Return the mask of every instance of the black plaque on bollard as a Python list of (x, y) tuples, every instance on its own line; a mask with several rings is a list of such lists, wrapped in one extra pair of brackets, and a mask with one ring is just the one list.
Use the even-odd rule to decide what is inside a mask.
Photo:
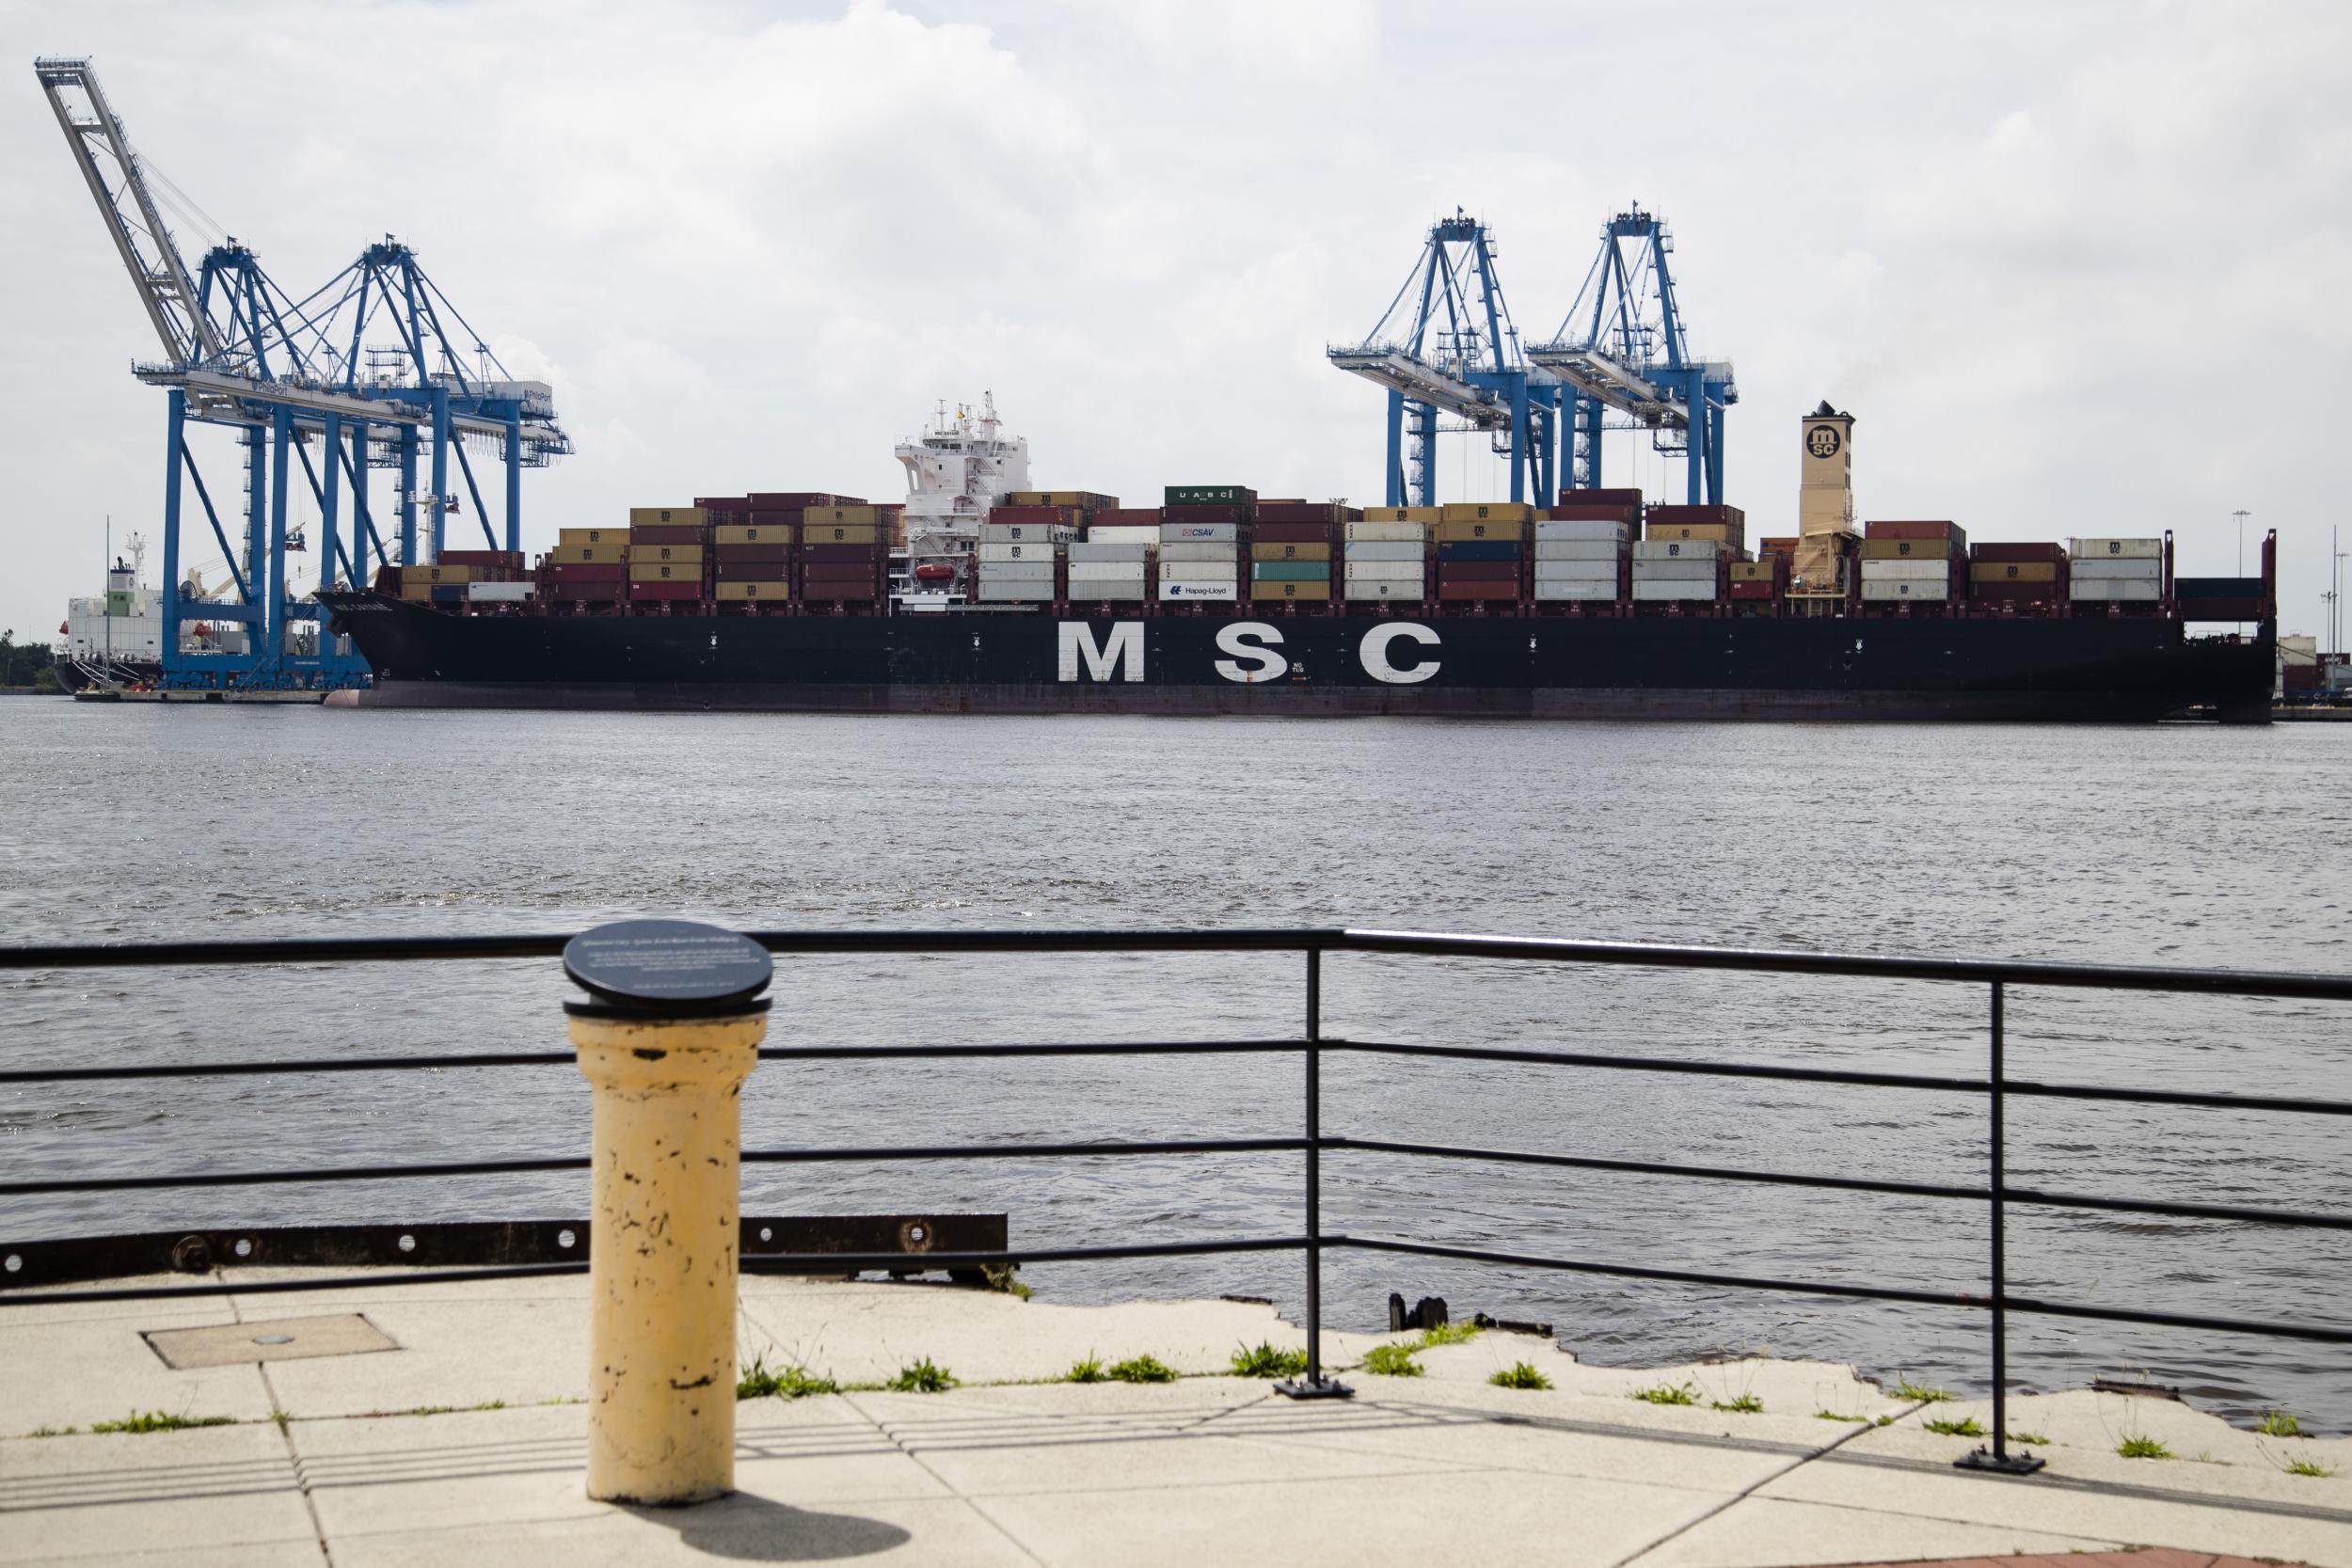
[(716, 927), (678, 920), (636, 920), (601, 926), (574, 937), (564, 949), (566, 975), (592, 995), (594, 1001), (566, 1003), (566, 1011), (578, 1014), (619, 1013), (674, 1017), (741, 1014), (765, 1010), (770, 1004), (758, 995), (771, 984), (773, 965), (769, 952), (747, 937)]

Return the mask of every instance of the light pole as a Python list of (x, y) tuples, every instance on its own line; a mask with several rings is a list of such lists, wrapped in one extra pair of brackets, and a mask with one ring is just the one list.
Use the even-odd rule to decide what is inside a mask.
[(2237, 524), (2238, 535), (2237, 576), (2244, 578), (2244, 525), (2250, 513), (2245, 509), (2238, 509), (2232, 514)]

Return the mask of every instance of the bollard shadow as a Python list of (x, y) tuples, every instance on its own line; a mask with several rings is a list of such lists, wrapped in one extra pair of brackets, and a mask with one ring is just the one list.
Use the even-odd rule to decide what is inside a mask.
[(900, 1526), (861, 1516), (797, 1508), (749, 1493), (739, 1492), (686, 1510), (628, 1506), (623, 1510), (643, 1521), (677, 1531), (682, 1545), (712, 1558), (753, 1562), (822, 1562), (874, 1555), (904, 1545), (913, 1533)]

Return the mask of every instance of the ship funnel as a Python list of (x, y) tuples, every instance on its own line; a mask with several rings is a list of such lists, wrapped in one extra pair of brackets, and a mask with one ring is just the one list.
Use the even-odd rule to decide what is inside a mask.
[(1852, 416), (1823, 400), (1815, 411), (1801, 418), (1801, 482), (1799, 514), (1799, 545), (1792, 565), (1792, 586), (1805, 593), (1838, 593), (1844, 588), (1845, 562), (1852, 551), (1856, 533), (1851, 487)]

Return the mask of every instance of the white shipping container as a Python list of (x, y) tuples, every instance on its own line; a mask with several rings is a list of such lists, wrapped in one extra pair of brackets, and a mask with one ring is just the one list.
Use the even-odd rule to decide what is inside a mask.
[(535, 585), (529, 582), (471, 582), (467, 585), (467, 599), (476, 602), (523, 602), (529, 600), (534, 593)]
[(1719, 542), (1701, 540), (1659, 540), (1635, 542), (1630, 548), (1636, 561), (1676, 560), (1695, 559), (1711, 562), (1725, 551), (1725, 546)]
[(1138, 584), (1144, 580), (1146, 570), (1142, 562), (1073, 562), (1068, 568), (1068, 579), (1074, 584), (1079, 581), (1131, 580)]
[(1067, 597), (1074, 600), (1143, 601), (1149, 597), (1143, 582), (1139, 579), (1118, 581), (1074, 581), (1070, 584)]
[(2069, 576), (2077, 580), (2091, 578), (2125, 580), (2161, 581), (2163, 563), (2160, 558), (2122, 558), (2094, 557), (2072, 562)]
[(1075, 538), (1076, 529), (1067, 525), (1034, 523), (981, 523), (978, 536), (983, 545), (1015, 543), (1038, 544)]
[(1160, 540), (1160, 527), (1154, 525), (1105, 525), (1091, 527), (1086, 532), (1087, 542), (1102, 544), (1155, 546)]
[(1712, 601), (1716, 596), (1714, 584), (1711, 578), (1704, 580), (1694, 578), (1644, 579), (1637, 578), (1632, 586), (1632, 597), (1636, 600), (1694, 600)]
[(1416, 543), (1426, 540), (1426, 525), (1419, 522), (1387, 521), (1357, 521), (1343, 524), (1347, 542)]
[(2158, 600), (2162, 594), (2160, 580), (2103, 578), (2084, 578), (2077, 575), (2069, 583), (2069, 598), (2074, 601), (2110, 602), (2131, 601), (2151, 602)]
[(1343, 563), (1343, 579), (1352, 581), (1409, 580), (1419, 582), (1424, 579), (1424, 569), (1416, 562), (1362, 562), (1348, 561)]
[(1575, 600), (1613, 602), (1616, 597), (1616, 585), (1613, 579), (1608, 582), (1591, 581), (1537, 581), (1534, 596), (1538, 601), (1568, 601)]
[(984, 579), (977, 585), (977, 598), (982, 602), (1043, 602), (1054, 597), (1050, 584), (1022, 583), (994, 583)]
[(1947, 600), (1950, 595), (1948, 579), (1888, 578), (1874, 579), (1866, 577), (1861, 584), (1863, 600), (1872, 602), (1909, 600), (1938, 602)]
[(1620, 570), (1618, 562), (1612, 561), (1540, 561), (1535, 563), (1534, 578), (1537, 582), (1555, 581), (1603, 581), (1613, 583), (1619, 579)]
[(1163, 563), (1160, 572), (1161, 579), (1203, 582), (1231, 582), (1238, 580), (1239, 573), (1232, 563), (1178, 562)]
[(1159, 529), (1159, 538), (1164, 543), (1187, 542), (1216, 542), (1232, 543), (1237, 539), (1237, 525), (1231, 523), (1206, 524), (1184, 524), (1163, 523)]
[(1950, 559), (1938, 558), (1927, 560), (1866, 559), (1861, 563), (1862, 582), (1904, 580), (1925, 582), (1945, 582), (1951, 577), (1952, 565)]
[(1343, 547), (1343, 558), (1349, 562), (1373, 562), (1376, 561), (1419, 562), (1424, 559), (1424, 546), (1417, 542), (1349, 542)]
[(1009, 562), (981, 562), (978, 575), (981, 581), (1053, 581), (1056, 567), (1051, 561)]
[(1629, 525), (1619, 522), (1582, 520), (1540, 520), (1534, 527), (1539, 549), (1545, 540), (1583, 543), (1605, 542), (1626, 542), (1629, 533)]
[(1597, 560), (1617, 561), (1627, 554), (1625, 544), (1604, 540), (1538, 540), (1534, 548), (1534, 559), (1539, 562), (1547, 560)]
[(1163, 543), (1156, 553), (1162, 562), (1217, 562), (1232, 563), (1237, 559), (1236, 546), (1230, 543), (1198, 542)]
[(1069, 545), (1067, 557), (1071, 562), (1143, 563), (1150, 553), (1142, 543), (1108, 543), (1089, 541)]
[(1643, 581), (1687, 581), (1701, 580), (1712, 584), (1717, 575), (1717, 562), (1708, 559), (1673, 559), (1645, 560), (1637, 558), (1632, 563), (1632, 578), (1637, 584)]
[(1180, 579), (1171, 581), (1164, 577), (1160, 583), (1158, 596), (1161, 601), (1236, 601), (1239, 597), (1238, 584), (1234, 581), (1210, 582)]
[(2163, 542), (2161, 538), (2080, 537), (2069, 540), (2069, 552), (2078, 567), (2086, 557), (2161, 560)]
[(1418, 601), (1426, 598), (1426, 589), (1420, 579), (1365, 579), (1350, 578), (1344, 583), (1343, 597), (1348, 600), (1371, 600), (1392, 599)]
[(977, 547), (978, 560), (983, 563), (1042, 561), (1050, 564), (1057, 553), (1052, 542), (1037, 542), (1014, 543), (983, 541)]

